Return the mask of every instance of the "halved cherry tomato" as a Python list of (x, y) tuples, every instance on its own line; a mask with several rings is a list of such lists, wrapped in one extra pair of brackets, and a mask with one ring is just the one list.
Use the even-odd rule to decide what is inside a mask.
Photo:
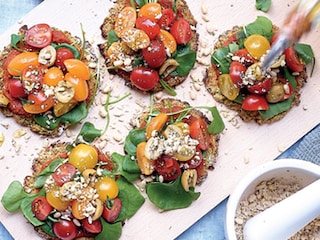
[(252, 64), (256, 62), (256, 61), (249, 53), (247, 49), (243, 48), (238, 50), (234, 53), (233, 52), (233, 56), (235, 56), (239, 57), (245, 66), (251, 65)]
[(237, 33), (235, 33), (231, 34), (222, 44), (222, 47), (225, 47), (229, 45), (230, 43), (235, 42), (238, 40), (237, 35)]
[(62, 240), (71, 240), (76, 238), (78, 230), (73, 221), (60, 219), (59, 221), (53, 223), (52, 228), (55, 235)]
[(47, 24), (36, 24), (26, 31), (26, 42), (31, 46), (39, 48), (43, 48), (49, 45), (52, 41), (52, 32), (51, 27)]
[(168, 29), (170, 25), (174, 22), (175, 18), (175, 14), (173, 10), (170, 8), (165, 8), (167, 9), (164, 9), (163, 8), (161, 17), (158, 21), (158, 25), (159, 23), (160, 28), (164, 29)]
[(158, 72), (153, 69), (144, 67), (143, 66), (139, 66), (139, 67), (134, 68), (130, 75), (130, 79), (133, 84), (138, 88), (144, 91), (146, 91), (150, 90), (154, 88), (158, 82), (160, 78)]
[(32, 211), (35, 216), (38, 220), (42, 221), (46, 220), (47, 217), (53, 209), (53, 208), (48, 202), (44, 196), (40, 196), (36, 198), (32, 201), (31, 208), (32, 206)]
[(89, 95), (89, 89), (87, 81), (80, 78), (70, 73), (66, 73), (65, 78), (66, 81), (71, 84), (72, 87), (74, 88), (75, 92), (73, 99), (79, 102), (83, 101), (87, 99)]
[[(107, 222), (111, 223), (115, 221), (118, 217), (122, 209), (122, 202), (120, 198), (116, 198), (113, 200), (108, 200), (104, 206), (102, 216)], [(110, 207), (107, 205), (111, 205)]]
[(59, 30), (52, 30), (52, 42), (57, 43), (66, 43), (71, 44), (71, 40), (69, 39), (65, 33)]
[(52, 176), (55, 181), (57, 185), (61, 186), (65, 183), (71, 181), (71, 180), (73, 176), (76, 172), (76, 168), (72, 164), (68, 163), (63, 163), (65, 164), (60, 165), (54, 172)]
[(173, 23), (173, 24), (170, 30), (170, 32), (174, 37), (178, 45), (179, 44), (186, 44), (191, 40), (192, 34), (191, 28), (189, 22), (186, 20), (184, 19), (180, 19)]
[[(41, 84), (43, 81), (43, 75), (42, 71), (40, 67), (36, 65), (30, 65), (26, 67), (25, 67), (22, 73), (22, 81), (26, 84), (26, 80), (28, 83), (29, 84), (34, 84), (33, 88), (36, 89), (40, 88)], [(31, 91), (31, 89), (28, 89), (28, 91)], [(26, 86), (24, 87), (28, 88)]]
[(267, 110), (269, 107), (267, 102), (264, 96), (260, 95), (252, 94), (248, 94), (244, 99), (242, 103), (242, 109), (249, 111)]
[(161, 29), (159, 33), (159, 37), (160, 39), (163, 43), (166, 49), (168, 49), (170, 53), (171, 53), (175, 52), (177, 47), (177, 43), (175, 39), (171, 33), (165, 30)]
[(240, 90), (233, 82), (230, 76), (230, 74), (221, 74), (218, 79), (218, 85), (221, 92), (227, 99), (231, 100), (235, 100), (239, 94)]
[(143, 5), (139, 11), (138, 16), (144, 16), (154, 21), (157, 21), (161, 16), (161, 5), (158, 3), (148, 3), (144, 5)]
[(147, 125), (146, 130), (146, 138), (147, 140), (151, 138), (152, 134), (153, 131), (157, 131), (160, 132), (164, 126), (168, 119), (168, 115), (165, 113), (159, 113), (157, 116), (153, 117)]
[(256, 94), (263, 94), (267, 93), (270, 89), (273, 83), (271, 78), (265, 78), (261, 81), (260, 81), (254, 85), (248, 85), (247, 88), (249, 92)]
[(146, 17), (142, 16), (141, 16), (137, 18), (136, 23), (136, 28), (137, 28), (142, 30), (149, 36), (150, 40), (155, 39), (158, 35), (160, 31), (160, 26), (155, 22)]
[(80, 60), (76, 59), (66, 59), (64, 62), (64, 64), (68, 72), (84, 80), (89, 80), (91, 75), (89, 69), (89, 68), (85, 63)]
[(117, 183), (116, 182), (113, 178), (106, 176), (104, 176), (99, 178), (95, 185), (95, 190), (96, 188), (98, 195), (99, 193), (99, 199), (104, 202), (108, 199), (112, 199), (111, 200), (117, 197), (119, 192), (119, 188)]
[(192, 169), (197, 168), (203, 161), (202, 155), (202, 151), (199, 149), (198, 148), (193, 158), (187, 161), (187, 164), (191, 170)]
[(55, 66), (56, 66), (62, 70), (64, 73), (66, 70), (66, 68), (64, 64), (64, 61), (68, 59), (73, 59), (74, 57), (74, 55), (70, 49), (63, 47), (56, 49), (56, 57)]
[(167, 57), (166, 56), (165, 48), (162, 42), (157, 40), (152, 40), (147, 48), (142, 49), (142, 55), (149, 67), (153, 68), (157, 68), (161, 66), (165, 61)]
[(237, 61), (232, 61), (230, 65), (229, 72), (231, 78), (233, 83), (239, 88), (243, 87), (242, 86), (242, 77), (244, 76), (245, 72), (247, 69), (244, 65)]
[(304, 70), (304, 66), (303, 62), (302, 62), (293, 46), (291, 46), (287, 48), (284, 53), (285, 55), (286, 63), (287, 65), (292, 71), (297, 72), (301, 72)]
[(61, 200), (60, 196), (59, 195), (59, 187), (58, 186), (51, 188), (49, 192), (48, 190), (46, 193), (46, 198), (48, 202), (51, 206), (59, 211), (63, 211), (67, 209), (69, 207), (70, 203), (69, 201), (65, 201)]
[(54, 106), (55, 102), (53, 96), (51, 96), (47, 97), (42, 90), (39, 91), (30, 93), (28, 96), (28, 102), (23, 105), (23, 109), (27, 112), (33, 114), (37, 114), (46, 112), (52, 108)]
[(27, 95), (24, 88), (22, 81), (18, 79), (9, 79), (7, 87), (9, 92), (12, 97), (17, 98), (25, 98)]
[(51, 67), (45, 72), (43, 80), (43, 84), (46, 84), (50, 86), (57, 86), (60, 81), (64, 79), (64, 75), (61, 69), (57, 67)]
[(161, 157), (156, 160), (155, 161), (155, 170), (162, 176), (165, 181), (171, 181), (177, 179), (180, 174), (181, 174), (181, 170), (178, 162), (171, 156), (166, 155), (162, 155)]
[(82, 143), (80, 143), (71, 150), (69, 156), (69, 163), (70, 163), (75, 166), (78, 170), (82, 172), (86, 169), (91, 169), (95, 167), (98, 161), (98, 154), (96, 148), (90, 145)]
[(85, 200), (83, 201), (74, 200), (71, 204), (71, 210), (72, 214), (76, 219), (81, 220), (86, 218), (85, 213), (85, 208), (88, 203), (89, 202)]
[(283, 78), (278, 78), (279, 81), (283, 84), (284, 84), (285, 91), (284, 94), (283, 100), (285, 100), (291, 97), (293, 93), (293, 87), (291, 83), (287, 80)]
[(10, 74), (14, 76), (20, 76), (22, 73), (23, 69), (30, 65), (39, 65), (38, 60), (38, 55), (34, 52), (24, 52), (22, 53), (21, 53), (12, 58), (12, 59), (9, 63), (7, 69), (9, 73)]
[(203, 119), (199, 118), (196, 118), (190, 125), (190, 134), (191, 138), (196, 139), (199, 141), (198, 147), (202, 150), (207, 150), (210, 144), (210, 136), (208, 130), (207, 124), (206, 123)]
[(246, 48), (252, 57), (258, 60), (260, 59), (262, 55), (266, 53), (266, 51), (270, 49), (270, 44), (268, 40), (263, 36), (259, 34), (254, 34), (245, 39), (244, 44), (245, 48)]
[(116, 18), (114, 30), (117, 36), (121, 38), (122, 38), (122, 34), (125, 30), (129, 28), (133, 28), (135, 25), (136, 20), (137, 16), (136, 11), (135, 9), (129, 6), (128, 6), (124, 8), (123, 8)]
[(96, 234), (101, 232), (102, 230), (102, 224), (100, 218), (91, 222), (88, 221), (88, 218), (86, 218), (82, 220), (81, 223), (83, 227), (87, 232), (92, 233), (96, 233)]

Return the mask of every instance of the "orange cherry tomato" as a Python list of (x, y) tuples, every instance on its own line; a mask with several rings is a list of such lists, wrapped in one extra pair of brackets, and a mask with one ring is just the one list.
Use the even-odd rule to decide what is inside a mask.
[(72, 211), (72, 215), (77, 219), (81, 220), (85, 218), (84, 211), (85, 208), (88, 202), (86, 201), (82, 201), (82, 202), (75, 200), (72, 203), (71, 207)]
[(136, 11), (135, 9), (129, 6), (123, 9), (118, 16), (115, 22), (115, 26), (114, 30), (117, 36), (121, 38), (122, 38), (122, 34), (124, 31), (125, 30), (129, 28), (133, 28), (135, 25), (136, 20), (137, 16)]
[(85, 63), (80, 60), (76, 59), (68, 59), (64, 61), (64, 64), (68, 72), (84, 80), (89, 80), (90, 78), (90, 73), (89, 68)]
[(140, 10), (138, 14), (139, 17), (144, 16), (152, 20), (153, 21), (158, 21), (161, 17), (161, 5), (158, 3), (148, 3), (144, 5), (143, 5)]
[(35, 65), (33, 66), (39, 65), (38, 60), (38, 55), (34, 52), (24, 52), (17, 55), (12, 59), (8, 65), (8, 69), (7, 67), (9, 74), (10, 74), (14, 76), (20, 76), (25, 68), (30, 65)]
[(176, 50), (177, 46), (176, 40), (175, 39), (171, 33), (165, 30), (161, 29), (159, 35), (160, 40), (162, 41), (166, 49), (168, 49), (170, 53), (172, 53)]
[(44, 92), (42, 91), (37, 91), (39, 92), (34, 92), (29, 94), (28, 97), (28, 102), (23, 105), (23, 109), (27, 112), (32, 114), (36, 114), (43, 113), (47, 111), (53, 107), (55, 103), (53, 96), (48, 96), (50, 97), (45, 96)]
[(63, 80), (64, 79), (64, 75), (61, 69), (57, 67), (51, 67), (51, 68), (47, 70), (47, 71), (44, 75), (43, 84), (46, 84), (50, 86), (57, 86), (59, 81)]
[(104, 202), (108, 199), (107, 198), (112, 200), (118, 196), (119, 190), (118, 186), (115, 180), (114, 179), (107, 176), (104, 176), (99, 178), (95, 185), (95, 190), (96, 188), (98, 195), (99, 193), (99, 199)]
[(58, 187), (53, 187), (50, 191), (46, 192), (46, 198), (48, 202), (51, 206), (59, 211), (63, 211), (67, 209), (70, 203), (69, 201), (63, 201), (59, 196), (59, 187), (57, 186)]
[(88, 85), (86, 81), (70, 73), (68, 73), (65, 75), (65, 79), (68, 83), (72, 84), (71, 85), (75, 90), (75, 94), (73, 99), (79, 102), (86, 100), (89, 94), (89, 90)]

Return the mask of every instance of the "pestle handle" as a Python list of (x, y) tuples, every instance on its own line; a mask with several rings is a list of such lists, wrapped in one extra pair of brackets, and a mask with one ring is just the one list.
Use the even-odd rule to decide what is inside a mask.
[(243, 231), (244, 239), (247, 240), (253, 240), (288, 239), (314, 219), (320, 215), (320, 179), (319, 179), (285, 199), (248, 220), (244, 227)]

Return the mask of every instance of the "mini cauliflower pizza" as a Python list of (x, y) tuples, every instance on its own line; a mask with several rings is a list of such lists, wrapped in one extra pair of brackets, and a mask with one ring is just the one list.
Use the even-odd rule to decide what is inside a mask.
[(5, 47), (0, 55), (0, 110), (5, 116), (14, 118), (17, 123), (28, 127), (33, 131), (42, 135), (59, 136), (67, 126), (77, 124), (87, 116), (88, 109), (94, 96), (98, 83), (97, 76), (95, 72), (97, 59), (90, 44), (83, 39), (72, 36), (68, 31), (63, 31), (44, 23), (40, 23), (29, 28), (27, 25), (22, 26), (17, 34), (11, 34), (11, 44)]
[(306, 65), (313, 61), (314, 57), (312, 49), (310, 45), (299, 43), (289, 46), (278, 59), (276, 59), (269, 69), (263, 71), (261, 66), (264, 58), (277, 36), (278, 29), (268, 18), (260, 16), (254, 22), (242, 27), (236, 26), (232, 29), (219, 36), (218, 40), (215, 44), (213, 53), (211, 57), (211, 65), (208, 70), (204, 82), (207, 89), (216, 101), (220, 102), (237, 113), (245, 122), (254, 121), (260, 124), (271, 123), (284, 117), (289, 110), (300, 102), (300, 90), (307, 80)]
[(213, 170), (218, 153), (219, 133), (224, 129), (224, 125), (218, 112), (215, 107), (203, 107), (211, 112), (214, 119), (210, 122), (204, 113), (197, 108), (191, 107), (188, 103), (175, 99), (165, 98), (158, 102), (154, 102), (145, 112), (135, 118), (136, 125), (129, 133), (125, 140), (125, 146), (126, 158), (134, 160), (138, 166), (137, 171), (140, 175), (141, 182), (140, 186), (144, 189), (150, 201), (158, 208), (164, 211), (175, 209), (186, 208), (195, 200), (199, 198), (200, 192), (195, 191), (196, 186), (202, 183), (206, 178), (209, 170)]
[(95, 146), (85, 143), (70, 144), (57, 142), (39, 151), (38, 157), (34, 159), (32, 167), (33, 173), (25, 178), (23, 184), (16, 180), (11, 183), (2, 197), (1, 201), (6, 210), (12, 212), (20, 211), (41, 237), (48, 240), (99, 239), (120, 239), (124, 222), (135, 214), (143, 204), (145, 200), (138, 189), (121, 174), (122, 163), (99, 150)]
[(125, 0), (117, 0), (101, 26), (102, 35), (107, 41), (99, 46), (101, 54), (105, 58), (109, 72), (117, 75), (124, 79), (127, 86), (146, 92), (156, 92), (165, 90), (174, 95), (174, 87), (185, 80), (195, 63), (198, 44), (198, 35), (196, 32), (196, 22), (188, 6), (184, 0), (133, 1)]

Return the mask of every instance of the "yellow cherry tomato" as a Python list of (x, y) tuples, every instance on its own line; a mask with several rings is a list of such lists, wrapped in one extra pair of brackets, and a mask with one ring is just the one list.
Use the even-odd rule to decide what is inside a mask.
[(48, 69), (44, 75), (43, 84), (46, 84), (50, 86), (57, 86), (60, 81), (64, 79), (64, 75), (61, 69), (57, 67), (52, 67)]
[(89, 88), (86, 80), (84, 80), (71, 73), (67, 73), (65, 76), (65, 80), (74, 88), (75, 92), (73, 99), (79, 102), (86, 100), (89, 95)]
[(82, 61), (78, 59), (68, 59), (64, 61), (64, 64), (68, 72), (84, 80), (89, 80), (90, 78), (90, 74), (89, 67)]
[(175, 39), (171, 33), (165, 30), (161, 29), (159, 35), (160, 40), (162, 41), (166, 49), (168, 49), (170, 53), (172, 53), (176, 50), (177, 46), (176, 40)]
[(235, 100), (236, 98), (239, 94), (240, 90), (232, 81), (230, 74), (223, 74), (219, 76), (218, 83), (219, 88), (221, 92), (227, 99), (231, 100)]
[(99, 178), (95, 185), (95, 190), (96, 188), (98, 195), (99, 193), (99, 199), (103, 202), (104, 202), (108, 199), (112, 199), (116, 198), (119, 192), (119, 189), (117, 184), (115, 180), (114, 179), (107, 176), (104, 176)]
[(148, 3), (144, 5), (143, 5), (139, 11), (138, 15), (139, 17), (143, 16), (148, 18), (152, 20), (153, 21), (158, 21), (161, 17), (161, 5), (158, 3)]
[(32, 65), (35, 66), (39, 65), (38, 60), (38, 55), (34, 52), (22, 52), (14, 57), (10, 62), (7, 67), (9, 74), (13, 75), (14, 76), (19, 76), (21, 75), (23, 70), (28, 66)]
[(77, 219), (81, 220), (85, 218), (85, 214), (84, 216), (85, 211), (84, 211), (86, 206), (88, 203), (88, 201), (80, 201), (82, 202), (75, 200), (74, 200), (71, 205), (71, 207), (72, 215)]
[(250, 35), (244, 42), (244, 45), (247, 50), (252, 57), (258, 60), (260, 59), (262, 55), (266, 53), (266, 51), (270, 49), (270, 44), (268, 40), (263, 36), (258, 34), (252, 34), (254, 35)]
[(125, 30), (129, 28), (133, 28), (135, 26), (136, 18), (137, 18), (135, 9), (129, 6), (124, 8), (123, 9), (117, 17), (115, 23), (114, 31), (118, 37), (122, 38), (122, 34), (124, 31)]
[(63, 201), (60, 197), (59, 192), (59, 188), (58, 186), (53, 188), (50, 191), (46, 192), (46, 198), (48, 202), (51, 206), (59, 211), (63, 211), (67, 209), (70, 203), (69, 201)]
[(96, 165), (98, 161), (98, 155), (97, 151), (93, 146), (86, 144), (80, 143), (82, 144), (79, 144), (70, 151), (69, 158), (68, 162), (75, 166), (78, 170), (82, 172), (86, 169), (94, 168)]

